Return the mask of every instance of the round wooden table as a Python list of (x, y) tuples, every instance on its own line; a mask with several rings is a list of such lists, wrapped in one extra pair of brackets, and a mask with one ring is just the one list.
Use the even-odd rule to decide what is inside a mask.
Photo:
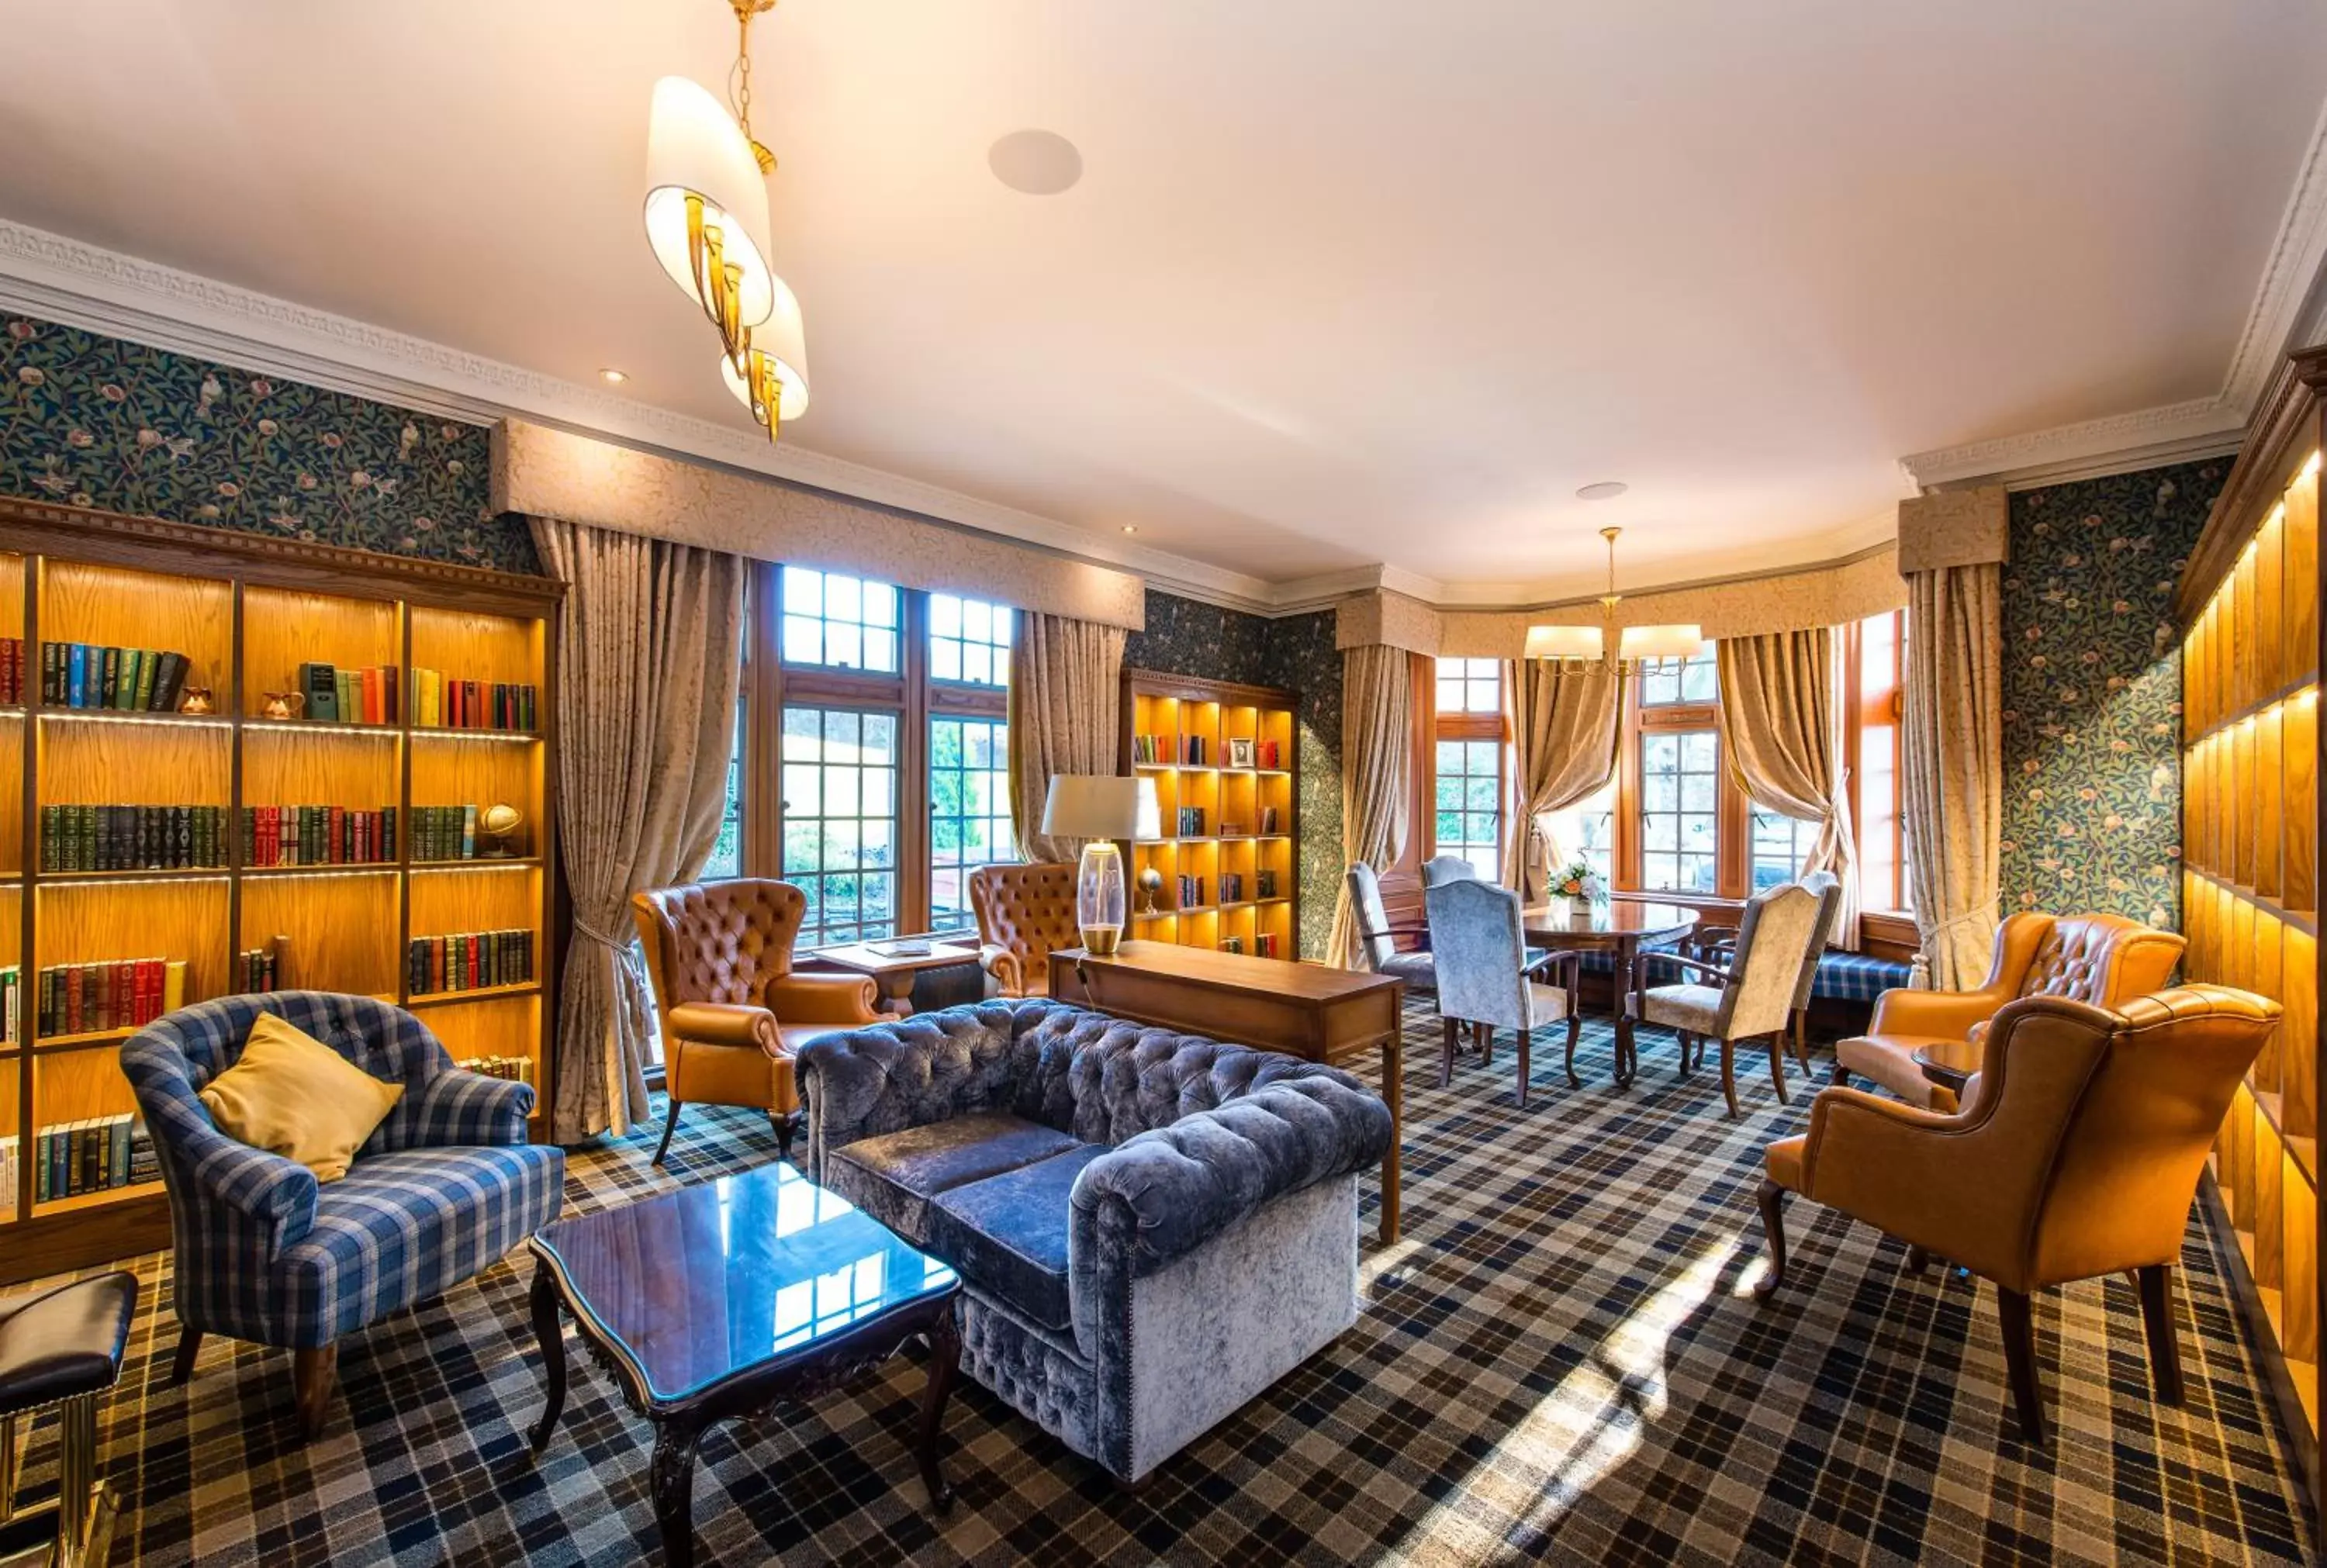
[(1960, 1097), (1970, 1078), (1980, 1072), (1984, 1053), (1984, 1041), (1933, 1041), (1919, 1047), (1913, 1053), (1913, 1059), (1928, 1080)]
[(1551, 905), (1527, 907), (1522, 915), (1524, 940), (1531, 946), (1556, 950), (1603, 950), (1613, 953), (1612, 994), (1614, 1018), (1617, 1084), (1629, 1087), (1637, 1072), (1632, 1011), (1624, 1002), (1641, 991), (1639, 953), (1687, 937), (1698, 923), (1698, 911), (1685, 907), (1613, 899), (1603, 905), (1585, 905), (1575, 914), (1554, 913)]

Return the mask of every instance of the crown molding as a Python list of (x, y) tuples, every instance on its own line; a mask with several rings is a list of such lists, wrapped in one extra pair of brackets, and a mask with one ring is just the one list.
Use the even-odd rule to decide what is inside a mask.
[(515, 415), (640, 449), (843, 495), (978, 530), (1057, 555), (1135, 574), (1173, 591), (1270, 606), (1276, 593), (1265, 579), (1147, 547), (1117, 544), (1066, 523), (729, 427), (0, 219), (0, 306), (154, 347), (209, 359), (443, 417), (484, 425)]

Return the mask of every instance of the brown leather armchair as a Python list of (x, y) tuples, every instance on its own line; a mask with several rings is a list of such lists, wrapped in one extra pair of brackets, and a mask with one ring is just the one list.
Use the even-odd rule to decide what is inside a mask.
[(799, 1048), (825, 1033), (878, 1022), (875, 983), (867, 975), (792, 974), (790, 957), (806, 910), (802, 890), (780, 881), (747, 878), (652, 890), (633, 895), (632, 908), (655, 996), (662, 1039), (668, 1103), (666, 1125), (652, 1162), (661, 1165), (686, 1102), (757, 1107), (770, 1113), (782, 1156), (789, 1158), (799, 1105), (792, 1059)]
[(1077, 866), (1064, 862), (990, 865), (975, 870), (969, 877), (970, 901), (981, 942), (978, 961), (1003, 996), (1037, 996), (1048, 994), (1048, 955), (1054, 949), (1079, 947), (1080, 939), (1076, 916)]
[(1781, 1208), (1788, 1191), (1845, 1211), (1910, 1244), (1911, 1260), (1938, 1255), (1996, 1284), (2007, 1363), (2020, 1425), (2032, 1442), (2045, 1442), (2029, 1295), (2041, 1288), (2123, 1271), (2136, 1273), (2157, 1398), (2182, 1403), (2170, 1270), (2179, 1258), (2197, 1179), (2238, 1085), (2281, 1020), (2277, 1003), (2224, 986), (2194, 985), (2134, 998), (2114, 1012), (2047, 996), (2016, 1000), (1997, 1013), (1983, 1044), (1982, 1089), (1962, 1113), (1947, 1116), (1855, 1090), (1827, 1088), (1813, 1101), (1808, 1133), (1768, 1145), (1759, 1201), (1768, 1239), (1768, 1273), (1754, 1291), (1764, 1301), (1783, 1283), (1786, 1262)]
[(1833, 1082), (1841, 1086), (1855, 1072), (1911, 1104), (1946, 1112), (1957, 1109), (1958, 1096), (1929, 1080), (1914, 1059), (1916, 1050), (1935, 1041), (1955, 1043), (1976, 1038), (2003, 1006), (2016, 998), (2049, 994), (2109, 1009), (2163, 987), (2187, 945), (2183, 937), (2108, 913), (2061, 917), (2024, 911), (2005, 919), (1997, 933), (1990, 975), (1981, 989), (1964, 993), (1891, 989), (1878, 999), (1868, 1034), (1838, 1041)]

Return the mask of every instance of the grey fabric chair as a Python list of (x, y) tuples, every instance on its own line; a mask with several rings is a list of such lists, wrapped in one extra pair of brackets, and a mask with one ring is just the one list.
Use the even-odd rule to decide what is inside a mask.
[(1725, 967), (1694, 957), (1666, 955), (1666, 960), (1701, 978), (1650, 988), (1631, 1003), (1637, 1020), (1672, 1028), (1680, 1035), (1681, 1071), (1689, 1070), (1693, 1045), (1702, 1038), (1719, 1041), (1724, 1094), (1732, 1117), (1739, 1114), (1734, 1078), (1734, 1049), (1738, 1041), (1768, 1038), (1772, 1080), (1781, 1103), (1790, 1103), (1784, 1078), (1783, 1039), (1820, 907), (1820, 897), (1800, 884), (1788, 884), (1760, 894), (1749, 902), (1737, 931), (1733, 961)]
[(1425, 891), (1450, 882), (1463, 880), (1479, 880), (1479, 873), (1471, 862), (1463, 857), (1450, 855), (1438, 855), (1426, 862), (1422, 868), (1422, 879)]
[(1531, 1034), (1537, 1027), (1566, 1022), (1565, 1068), (1572, 1087), (1582, 1087), (1574, 1069), (1579, 1023), (1576, 1013), (1581, 954), (1573, 950), (1546, 958), (1542, 966), (1564, 984), (1548, 984), (1533, 978), (1522, 933), (1521, 901), (1519, 893), (1473, 877), (1439, 882), (1425, 891), (1443, 1025), (1440, 1087), (1451, 1081), (1459, 1024), (1470, 1023), (1481, 1031), (1481, 1059), (1491, 1062), (1493, 1030), (1509, 1027), (1518, 1034), (1517, 1103), (1522, 1109), (1528, 1104)]
[[(1360, 960), (1370, 972), (1399, 977), (1410, 990), (1435, 993), (1435, 970), (1426, 925), (1393, 925), (1388, 917), (1376, 872), (1364, 863), (1350, 863), (1344, 873), (1358, 926)], [(1398, 936), (1416, 936), (1424, 945), (1417, 950), (1400, 952), (1395, 943)]]
[[(1792, 1005), (1791, 1028), (1793, 1054), (1806, 1078), (1811, 1074), (1808, 1050), (1808, 1017), (1820, 962), (1830, 943), (1838, 919), (1842, 895), (1841, 882), (1833, 873), (1819, 871), (1804, 875), (1799, 884), (1819, 897), (1819, 904), (1811, 938), (1804, 958)], [(1734, 927), (1699, 927), (1696, 933), (1696, 956), (1725, 968), (1734, 959), (1737, 930)]]

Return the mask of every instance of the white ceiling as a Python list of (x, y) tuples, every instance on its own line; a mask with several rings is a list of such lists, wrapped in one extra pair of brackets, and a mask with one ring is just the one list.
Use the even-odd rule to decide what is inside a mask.
[[(1380, 563), (1472, 596), (1584, 587), (1600, 570), (1599, 525), (1624, 523), (1626, 577), (1636, 584), (1828, 556), (1885, 534), (1904, 455), (2212, 397), (2221, 390), (2327, 91), (2327, 8), (2304, 0), (1958, 0), (1911, 6), (1851, 0), (788, 0), (755, 27), (756, 127), (782, 160), (771, 187), (777, 261), (807, 311), (815, 405), (785, 443), (1068, 523), (1104, 553), (1136, 542), (1276, 583)], [(721, 0), (408, 0), (356, 6), (301, 0), (81, 1), (12, 10), (0, 55), (0, 217), (577, 383), (620, 366), (628, 398), (743, 429), (717, 378), (710, 332), (654, 266), (638, 222), (647, 96), (663, 72), (722, 81), (734, 28)], [(986, 167), (995, 137), (1028, 126), (1057, 130), (1081, 148), (1084, 181), (1062, 197), (1017, 195)], [(1612, 478), (1631, 494), (1593, 507), (1572, 492)]]

